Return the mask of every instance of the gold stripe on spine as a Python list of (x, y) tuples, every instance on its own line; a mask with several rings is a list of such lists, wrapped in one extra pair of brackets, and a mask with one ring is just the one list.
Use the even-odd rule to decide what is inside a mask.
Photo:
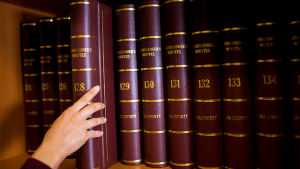
[(290, 99), (296, 101), (300, 101), (300, 96), (299, 98), (295, 97), (291, 97)]
[(39, 125), (26, 125), (26, 127), (35, 128), (39, 127)]
[(143, 130), (140, 129), (138, 130), (119, 130), (122, 132), (130, 133), (141, 132)]
[(49, 125), (45, 124), (42, 126), (47, 127), (51, 127), (53, 125), (51, 124)]
[(237, 62), (235, 63), (223, 63), (222, 66), (234, 66), (247, 65), (248, 63), (241, 62)]
[(141, 37), (140, 40), (148, 39), (157, 38), (162, 38), (164, 36), (147, 36), (145, 37)]
[(41, 19), (43, 20), (39, 20), (39, 22), (53, 22), (53, 19)]
[(42, 100), (25, 100), (25, 102), (28, 102), (26, 103), (31, 102), (40, 102)]
[[(232, 168), (225, 166), (225, 169), (235, 169), (233, 168)], [(257, 169), (259, 169), (258, 167)]]
[(138, 39), (131, 38), (133, 39), (119, 39), (115, 42), (129, 41), (138, 41)]
[(278, 59), (269, 59), (265, 60), (257, 60), (256, 62), (260, 63), (269, 62), (282, 62), (282, 60)]
[(173, 2), (185, 2), (185, 0), (167, 0), (169, 1), (165, 1), (164, 4), (170, 3)]
[(180, 98), (176, 99), (168, 99), (168, 101), (188, 101), (193, 99), (190, 98)]
[(22, 26), (36, 26), (36, 23), (23, 23)]
[(63, 102), (73, 102), (73, 99), (61, 99), (58, 101)]
[(234, 27), (230, 28), (225, 28), (222, 30), (221, 31), (221, 32), (226, 31), (239, 30), (245, 30), (248, 28), (244, 27)]
[(165, 133), (166, 131), (167, 130), (159, 131), (151, 131), (143, 130), (145, 134), (146, 133), (150, 133), (154, 134), (161, 133)]
[(118, 9), (114, 12), (127, 11), (135, 11), (137, 9), (133, 8), (120, 8), (122, 9)]
[(189, 65), (170, 65), (165, 67), (167, 68), (165, 69), (173, 68), (186, 67), (192, 67)]
[(41, 72), (42, 75), (47, 74), (57, 74), (59, 72)]
[(288, 61), (293, 62), (300, 62), (300, 59), (291, 59)]
[(173, 35), (185, 35), (189, 33), (186, 32), (172, 32), (174, 33), (169, 33), (165, 34), (165, 37)]
[(152, 100), (144, 100), (143, 98), (142, 102), (164, 102), (166, 99)]
[(250, 97), (249, 99), (228, 99), (224, 98), (223, 101), (234, 102), (241, 102), (250, 101)]
[(83, 68), (81, 69), (72, 69), (72, 71), (93, 71), (97, 69), (92, 68)]
[(41, 74), (24, 74), (25, 77), (34, 76), (39, 76)]
[(139, 71), (139, 69), (119, 69), (118, 72), (132, 71)]
[(60, 20), (70, 20), (70, 17), (60, 17), (56, 19), (57, 21)]
[(151, 67), (149, 68), (141, 68), (141, 71), (148, 70), (157, 70), (164, 69), (164, 67)]
[(75, 35), (70, 37), (73, 39), (74, 38), (95, 38), (95, 36), (89, 35)]
[(224, 135), (234, 137), (246, 137), (250, 135), (248, 134), (237, 134), (224, 132)]
[(193, 32), (192, 35), (200, 34), (207, 33), (219, 33), (219, 31), (215, 30), (203, 30), (205, 31), (201, 31)]
[(38, 49), (34, 48), (29, 48), (27, 49), (23, 49), (23, 51), (38, 51)]
[(259, 133), (255, 133), (258, 135), (264, 137), (281, 137), (285, 135), (283, 134), (273, 134)]
[(283, 97), (256, 97), (257, 100), (265, 100), (269, 101), (278, 100), (283, 100)]
[(261, 26), (274, 25), (278, 23), (275, 22), (267, 22), (263, 23), (259, 23), (255, 25), (257, 26)]
[(149, 4), (147, 5), (143, 5), (139, 7), (139, 11), (141, 8), (150, 7), (160, 7), (162, 5), (156, 4)]
[(58, 101), (60, 99), (52, 98), (45, 99), (43, 97), (42, 101)]
[(161, 165), (169, 163), (167, 162), (169, 161), (161, 162), (149, 162), (145, 160), (145, 163), (152, 165)]
[(94, 5), (94, 4), (90, 2), (83, 1), (81, 2), (74, 2), (70, 3), (70, 6), (73, 5), (81, 4), (85, 4)]
[(60, 45), (56, 46), (59, 48), (64, 47), (70, 47), (70, 45), (68, 44), (62, 44), (64, 45)]
[(193, 163), (187, 163), (183, 164), (175, 163), (170, 161), (170, 164), (177, 166), (191, 166), (195, 164)]
[(197, 165), (197, 168), (204, 169), (223, 169), (224, 167), (223, 166), (217, 167), (206, 167)]
[(36, 152), (36, 150), (27, 150), (27, 152), (32, 153)]
[(222, 132), (218, 133), (200, 133), (196, 132), (195, 131), (196, 135), (205, 136), (218, 136), (224, 134)]
[(142, 100), (119, 100), (119, 102), (127, 103), (136, 102), (140, 102)]
[(222, 100), (223, 99), (202, 99), (204, 100), (200, 99), (194, 99), (194, 102), (218, 102)]
[(296, 21), (292, 21), (288, 23), (290, 24), (296, 24), (300, 23), (300, 20)]
[(197, 68), (208, 67), (217, 67), (221, 65), (219, 64), (206, 64), (202, 65), (193, 65), (193, 68)]
[(177, 131), (169, 130), (169, 133), (180, 134), (185, 134), (192, 133), (195, 131)]
[(300, 135), (293, 135), (295, 138), (300, 139)]
[(124, 160), (122, 159), (123, 162), (130, 163), (135, 163), (143, 161), (143, 159), (137, 160)]
[(67, 71), (65, 72), (58, 72), (58, 74), (71, 74), (72, 72)]
[(52, 46), (49, 45), (45, 46), (40, 46), (40, 48), (55, 48), (55, 46)]

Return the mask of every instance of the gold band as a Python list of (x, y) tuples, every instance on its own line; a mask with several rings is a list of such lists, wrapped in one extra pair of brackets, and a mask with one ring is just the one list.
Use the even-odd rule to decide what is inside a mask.
[(70, 47), (70, 45), (68, 44), (62, 44), (64, 45), (59, 45), (57, 46), (58, 48), (63, 47)]
[(183, 134), (192, 133), (195, 131), (177, 131), (169, 130), (169, 133), (179, 134)]
[(22, 26), (36, 26), (36, 23), (23, 23)]
[(234, 102), (241, 102), (250, 101), (250, 97), (249, 99), (225, 99), (227, 98), (223, 99), (223, 101)]
[(70, 20), (70, 17), (61, 17), (56, 19), (57, 21), (60, 20)]
[(256, 97), (257, 100), (265, 100), (269, 101), (278, 100), (283, 100), (283, 97)]
[(195, 164), (193, 163), (186, 163), (184, 164), (174, 163), (170, 161), (170, 164), (177, 166), (191, 166)]
[(222, 100), (220, 99), (202, 99), (204, 100), (198, 99), (194, 99), (194, 102), (218, 102)]
[(36, 152), (36, 150), (27, 150), (27, 152), (32, 153)]
[(224, 134), (222, 132), (218, 133), (200, 133), (196, 132), (195, 131), (196, 135), (205, 136), (218, 136)]
[(118, 9), (114, 12), (127, 11), (135, 11), (137, 9), (133, 8), (120, 8), (122, 9)]
[(234, 27), (230, 28), (225, 28), (222, 30), (221, 31), (221, 32), (225, 31), (238, 30), (245, 30), (248, 28), (244, 27)]
[(288, 61), (293, 62), (300, 62), (300, 59), (291, 59)]
[(257, 60), (256, 62), (260, 63), (269, 62), (282, 62), (282, 60), (276, 59), (269, 59), (265, 60)]
[(70, 3), (70, 7), (72, 5), (81, 4), (85, 4), (94, 5), (94, 4), (90, 2), (86, 2), (84, 1), (82, 2), (74, 2)]
[(185, 2), (185, 0), (167, 0), (169, 1), (165, 1), (164, 4), (170, 3), (173, 2)]
[(139, 71), (139, 69), (119, 69), (118, 72), (132, 71)]
[(72, 69), (72, 71), (93, 71), (97, 69), (94, 68), (85, 68), (81, 69)]
[(193, 32), (192, 35), (200, 34), (207, 33), (219, 33), (219, 31), (215, 30), (203, 30), (205, 31), (201, 31)]
[(25, 100), (25, 102), (28, 102), (26, 103), (31, 102), (40, 102), (42, 100)]
[(75, 35), (70, 37), (73, 39), (74, 38), (95, 38), (95, 36), (89, 35)]
[(233, 168), (232, 168), (225, 166), (225, 169), (235, 169)]
[(165, 69), (174, 68), (186, 67), (190, 67), (190, 65), (170, 65), (165, 67), (167, 68)]
[(140, 129), (138, 130), (119, 130), (122, 132), (130, 133), (141, 132), (143, 130)]
[(149, 68), (141, 68), (141, 71), (148, 70), (157, 70), (164, 69), (164, 67), (151, 67)]
[(52, 98), (45, 99), (43, 97), (42, 101), (58, 101), (60, 99)]
[(144, 130), (144, 133), (153, 133), (151, 134), (155, 133), (153, 134), (161, 133), (165, 133), (166, 131), (167, 130), (159, 131), (148, 131)]
[(145, 163), (152, 165), (161, 165), (169, 163), (167, 162), (169, 161), (161, 162), (149, 162), (145, 160)]
[(24, 74), (25, 77), (34, 76), (39, 76), (41, 74)]
[(140, 40), (148, 39), (155, 38), (162, 38), (164, 36), (147, 36), (145, 37), (141, 37)]
[(52, 46), (49, 45), (45, 46), (40, 46), (40, 48), (55, 48), (55, 46)]
[(118, 39), (117, 42), (128, 41), (138, 41), (138, 39), (131, 38), (133, 39)]
[(26, 127), (35, 128), (39, 127), (39, 125), (26, 125)]
[(283, 134), (272, 134), (260, 133), (256, 133), (257, 135), (265, 137), (281, 137), (285, 135)]
[(143, 161), (143, 159), (137, 160), (131, 160), (133, 161), (128, 160), (124, 160), (122, 159), (123, 162), (130, 163), (135, 163)]
[(58, 74), (71, 74), (73, 72), (67, 72), (69, 71), (65, 72), (58, 72)]
[(58, 101), (63, 102), (73, 102), (73, 99), (61, 99)]
[(272, 25), (278, 24), (275, 22), (267, 22), (263, 23), (259, 23), (255, 25), (257, 26), (261, 26)]
[(169, 101), (189, 101), (193, 99), (190, 98), (181, 98), (177, 99), (166, 99)]
[(27, 49), (23, 49), (23, 51), (38, 51), (38, 49), (34, 48), (29, 48)]
[(208, 67), (217, 67), (221, 65), (219, 64), (206, 64), (202, 65), (193, 65), (193, 68), (197, 68)]
[(41, 72), (42, 75), (47, 74), (57, 74), (59, 72)]
[(197, 165), (197, 168), (204, 169), (223, 169), (224, 167), (223, 166), (217, 167), (205, 167)]
[(119, 102), (129, 103), (132, 102), (140, 102), (142, 100), (119, 100)]
[(224, 132), (224, 135), (234, 137), (246, 137), (250, 135), (248, 134), (240, 134), (228, 133)]
[(144, 100), (143, 98), (142, 102), (164, 102), (166, 99), (152, 100)]
[(172, 33), (169, 33), (165, 34), (165, 37), (173, 35), (185, 35), (189, 33), (186, 32), (176, 32)]
[(300, 139), (300, 135), (293, 135), (295, 138)]
[(143, 5), (139, 7), (139, 11), (141, 8), (148, 7), (160, 7), (162, 5), (156, 4), (149, 4), (147, 5)]
[(53, 19), (42, 19), (40, 20), (38, 21), (40, 22), (53, 22)]
[(49, 125), (45, 124), (42, 126), (47, 127), (51, 127), (53, 125), (51, 124)]
[(296, 101), (300, 101), (300, 98), (292, 97), (289, 99)]
[(289, 22), (289, 24), (296, 24), (300, 23), (300, 21), (293, 21)]
[(249, 63), (237, 62), (235, 63), (223, 63), (222, 66), (235, 66), (246, 65)]

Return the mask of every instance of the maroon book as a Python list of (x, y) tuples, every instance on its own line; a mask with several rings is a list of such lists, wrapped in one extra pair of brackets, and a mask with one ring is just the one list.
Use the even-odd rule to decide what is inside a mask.
[(96, 85), (100, 85), (100, 92), (95, 96), (91, 102), (100, 102), (105, 104), (105, 109), (96, 112), (88, 118), (101, 117), (107, 117), (107, 123), (91, 128), (94, 130), (99, 130), (104, 132), (103, 137), (90, 139), (76, 152), (76, 164), (78, 169), (89, 169), (94, 168), (105, 169), (116, 163), (118, 158), (117, 149), (116, 116), (115, 108), (114, 75), (112, 25), (112, 12), (111, 8), (95, 0), (91, 0), (87, 1), (75, 1), (70, 4), (71, 30), (71, 45), (72, 67), (73, 100), (76, 101), (91, 88)]
[(193, 106), (194, 112), (195, 147), (195, 163), (198, 168), (223, 168), (223, 139), (222, 116), (221, 82), (220, 65), (220, 50), (221, 50), (219, 42), (218, 9), (214, 1), (206, 0), (199, 0), (191, 2), (193, 19), (192, 32), (192, 39), (193, 71), (193, 98), (194, 102)]
[(138, 53), (136, 33), (136, 10), (134, 4), (126, 4), (118, 6), (115, 12), (116, 17), (117, 37), (117, 49), (118, 71), (118, 81), (119, 89), (118, 87), (119, 99), (119, 114), (120, 123), (121, 145), (121, 163), (128, 165), (137, 165), (143, 163), (143, 154), (142, 131), (142, 122), (141, 101), (139, 81), (140, 80), (139, 73)]
[(42, 92), (43, 114), (43, 120), (44, 132), (45, 134), (52, 124), (59, 115), (59, 96), (58, 85), (57, 54), (57, 43), (56, 39), (57, 35), (56, 30), (56, 22), (55, 18), (51, 17), (47, 17), (39, 19), (40, 37), (40, 54), (41, 72)]
[(172, 168), (194, 168), (194, 136), (193, 121), (192, 100), (191, 71), (188, 53), (188, 38), (187, 21), (187, 2), (183, 1), (177, 1), (169, 0), (164, 2), (165, 18), (165, 34), (166, 56), (167, 91), (168, 105), (168, 117), (169, 139), (170, 163)]
[(40, 58), (39, 47), (39, 31), (38, 22), (34, 21), (27, 21), (22, 23), (22, 29), (23, 61), (23, 80), (25, 108), (26, 126), (26, 151), (30, 154), (34, 153), (41, 143), (43, 139), (43, 130), (42, 107), (41, 82), (40, 64), (39, 61), (40, 61), (39, 56)]
[(167, 142), (167, 134), (166, 111), (165, 89), (164, 84), (164, 71), (162, 49), (162, 42), (161, 25), (160, 21), (161, 17), (161, 10), (159, 1), (142, 1), (139, 7), (140, 31), (140, 46), (141, 68), (142, 95), (143, 115), (144, 143), (144, 154), (146, 166), (153, 167), (164, 167), (168, 165)]

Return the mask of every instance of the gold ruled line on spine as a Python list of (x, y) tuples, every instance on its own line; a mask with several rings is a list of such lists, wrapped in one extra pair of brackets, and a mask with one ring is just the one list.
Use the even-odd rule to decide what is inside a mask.
[(150, 7), (160, 7), (162, 5), (156, 4), (149, 4), (147, 5), (143, 5), (138, 8), (140, 11), (141, 8)]
[(143, 129), (144, 133), (149, 133), (153, 134), (164, 133), (166, 132), (166, 130), (160, 131), (150, 131), (144, 130)]
[(217, 67), (221, 65), (219, 64), (206, 64), (202, 65), (193, 65), (193, 68), (197, 68), (210, 67)]
[(139, 69), (119, 69), (118, 72), (122, 72), (131, 71), (139, 71)]
[(39, 76), (41, 74), (24, 74), (25, 77), (34, 76)]
[(42, 19), (40, 20), (38, 21), (40, 22), (53, 22), (53, 19)]
[(161, 165), (169, 163), (167, 162), (169, 161), (161, 162), (150, 162), (146, 160), (145, 159), (145, 163), (152, 165)]
[(70, 58), (70, 55), (58, 55), (58, 59), (61, 59), (66, 58), (66, 59)]
[(72, 71), (93, 71), (97, 69), (94, 68), (84, 68), (80, 69), (72, 69)]
[(200, 133), (196, 132), (195, 131), (196, 135), (203, 136), (218, 136), (224, 134), (222, 132), (218, 133)]
[(137, 9), (133, 8), (120, 8), (122, 9), (118, 9), (114, 12), (127, 11), (135, 11)]
[(130, 133), (141, 132), (143, 130), (140, 129), (138, 130), (119, 130), (122, 132)]
[(60, 17), (56, 19), (57, 21), (62, 20), (70, 20), (70, 17)]
[(180, 134), (185, 134), (192, 133), (195, 131), (177, 131), (169, 130), (169, 133)]
[(189, 101), (193, 99), (190, 98), (180, 98), (176, 99), (166, 99), (169, 101)]
[(122, 159), (123, 162), (130, 163), (135, 163), (143, 161), (143, 159), (135, 160), (124, 160)]
[(68, 71), (64, 72), (58, 72), (58, 74), (71, 74), (73, 72), (69, 72)]
[(65, 47), (70, 47), (70, 45), (68, 44), (64, 44), (62, 45), (57, 45), (58, 48)]
[(295, 138), (300, 139), (300, 135), (293, 135)]
[(148, 39), (157, 38), (162, 38), (164, 36), (147, 36), (145, 37), (141, 37), (140, 40)]
[(42, 75), (49, 74), (57, 74), (59, 72), (41, 72)]
[(221, 32), (226, 31), (239, 30), (245, 30), (248, 28), (244, 27), (233, 27), (231, 28), (225, 28), (221, 30)]
[(70, 7), (72, 5), (79, 5), (83, 4), (94, 5), (94, 4), (90, 2), (83, 1), (81, 2), (74, 2), (70, 3)]
[(224, 167), (225, 166), (215, 167), (206, 167), (197, 165), (197, 168), (204, 169), (223, 169)]
[(273, 134), (259, 133), (255, 133), (258, 135), (264, 137), (281, 137), (285, 135), (283, 134)]
[(149, 68), (141, 68), (141, 71), (148, 70), (157, 70), (164, 69), (164, 67), (151, 67)]
[(225, 166), (225, 169), (235, 169), (233, 168), (232, 168)]
[(250, 135), (248, 134), (237, 134), (224, 132), (224, 135), (234, 137), (246, 137)]
[(237, 62), (235, 63), (223, 63), (222, 66), (234, 66), (247, 65), (248, 63), (241, 62)]
[(44, 48), (55, 48), (55, 46), (45, 45), (47, 46), (41, 46), (39, 47), (43, 49)]
[(174, 33), (169, 33), (165, 34), (165, 37), (173, 35), (187, 35), (189, 33), (185, 32), (172, 32)]
[(271, 101), (278, 100), (283, 100), (283, 97), (257, 97), (254, 99), (261, 100)]
[(43, 98), (42, 101), (58, 101), (60, 99), (54, 98), (46, 98), (48, 99)]
[(223, 99), (194, 99), (194, 102), (219, 102)]
[(27, 152), (32, 153), (36, 152), (36, 150), (27, 150)]
[(73, 99), (61, 99), (58, 101), (63, 102), (73, 102)]
[(142, 100), (119, 100), (119, 102), (127, 103), (136, 102), (140, 102)]
[(42, 126), (47, 127), (51, 127), (53, 125), (51, 124), (45, 124)]
[(36, 23), (23, 23), (22, 26), (36, 26)]
[(300, 101), (300, 96), (299, 98), (295, 97), (291, 97), (290, 99), (296, 101)]
[(144, 100), (143, 98), (142, 102), (164, 102), (166, 99), (152, 100)]
[(196, 0), (190, 0), (190, 2), (194, 2)]
[(26, 51), (24, 52), (29, 51), (38, 51), (38, 49), (34, 48), (29, 48), (27, 49), (23, 49), (23, 51)]
[(234, 102), (241, 102), (250, 101), (250, 98), (244, 99), (230, 99), (224, 98), (223, 101)]
[(133, 39), (119, 39), (115, 42), (129, 41), (138, 41), (138, 39), (131, 38)]
[(300, 59), (291, 59), (288, 61), (293, 62), (300, 62)]
[(185, 2), (185, 0), (167, 0), (169, 1), (165, 1), (164, 4), (170, 3), (173, 2)]
[(39, 125), (26, 125), (26, 127), (35, 128), (39, 127)]
[(205, 31), (201, 31), (193, 32), (192, 35), (202, 34), (207, 33), (219, 33), (219, 31), (215, 30), (203, 30)]
[(166, 66), (166, 69), (172, 68), (176, 68), (187, 67), (192, 67), (189, 65), (168, 65), (170, 66)]
[(187, 163), (183, 164), (175, 163), (171, 161), (170, 160), (170, 164), (177, 166), (191, 166), (195, 164), (193, 163)]
[(74, 38), (95, 38), (95, 36), (89, 35), (75, 35), (70, 37), (73, 39)]
[(25, 102), (29, 103), (30, 102), (40, 102), (42, 100), (25, 100)]
[(290, 24), (296, 24), (300, 23), (300, 20), (296, 21), (292, 21), (288, 23)]
[(282, 62), (282, 60), (278, 59), (269, 59), (265, 60), (257, 60), (256, 62), (260, 63), (269, 62)]
[(274, 25), (278, 23), (275, 22), (267, 22), (263, 23), (259, 23), (255, 25), (257, 26), (261, 26)]

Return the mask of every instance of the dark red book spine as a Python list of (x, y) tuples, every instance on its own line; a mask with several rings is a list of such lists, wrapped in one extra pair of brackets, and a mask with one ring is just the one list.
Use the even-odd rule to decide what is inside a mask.
[(214, 1), (207, 0), (198, 0), (191, 3), (193, 20), (192, 35), (193, 41), (192, 39), (193, 71), (193, 97), (194, 103), (193, 107), (194, 111), (195, 148), (196, 168), (223, 168), (223, 140), (222, 117), (221, 77), (220, 70), (220, 54), (219, 50), (221, 50), (219, 40), (218, 14), (218, 9)]
[(45, 134), (52, 124), (59, 115), (59, 96), (58, 85), (57, 53), (56, 36), (57, 38), (56, 27), (56, 22), (55, 18), (51, 17), (43, 18), (39, 19), (40, 33), (40, 54), (41, 72), (42, 92), (43, 114), (43, 119), (44, 132)]
[(164, 167), (168, 165), (167, 142), (167, 134), (166, 111), (166, 105), (164, 81), (164, 70), (162, 48), (162, 39), (160, 18), (161, 18), (160, 5), (159, 1), (142, 1), (139, 7), (140, 31), (140, 45), (141, 67), (142, 96), (143, 114), (144, 143), (144, 153), (146, 166), (153, 167)]
[(194, 168), (194, 138), (193, 119), (192, 100), (191, 71), (188, 53), (188, 44), (187, 19), (187, 3), (184, 1), (179, 1), (169, 0), (164, 2), (165, 18), (165, 37), (166, 51), (167, 87), (168, 109), (169, 142), (170, 158), (170, 164), (172, 168)]
[(134, 4), (125, 4), (118, 6), (115, 12), (116, 16), (117, 36), (117, 52), (118, 68), (119, 102), (119, 115), (120, 123), (121, 145), (121, 163), (128, 165), (138, 165), (143, 162), (143, 158), (142, 127), (142, 120), (141, 103), (139, 81), (140, 81), (139, 74), (140, 69), (139, 69), (137, 45), (136, 30), (136, 10)]
[(43, 139), (43, 130), (42, 107), (41, 82), (40, 64), (39, 42), (39, 31), (38, 22), (34, 21), (28, 21), (22, 23), (22, 33), (23, 55), (23, 80), (25, 108), (26, 122), (26, 151), (30, 154), (34, 153), (41, 143)]
[(88, 118), (101, 117), (106, 117), (107, 121), (105, 124), (96, 126), (91, 130), (99, 130), (104, 132), (103, 137), (90, 139), (76, 152), (76, 164), (78, 169), (93, 169), (95, 168), (104, 169), (109, 167), (117, 161), (118, 157), (117, 152), (116, 119), (115, 104), (114, 81), (114, 76), (112, 26), (112, 13), (111, 8), (95, 0), (90, 0), (88, 1), (75, 1), (70, 4), (71, 30), (71, 44), (72, 66), (73, 99), (75, 101), (76, 101), (91, 88), (96, 85), (100, 85), (100, 91), (93, 99), (90, 104), (94, 102), (101, 102), (105, 104), (105, 109), (104, 109), (95, 113)]

